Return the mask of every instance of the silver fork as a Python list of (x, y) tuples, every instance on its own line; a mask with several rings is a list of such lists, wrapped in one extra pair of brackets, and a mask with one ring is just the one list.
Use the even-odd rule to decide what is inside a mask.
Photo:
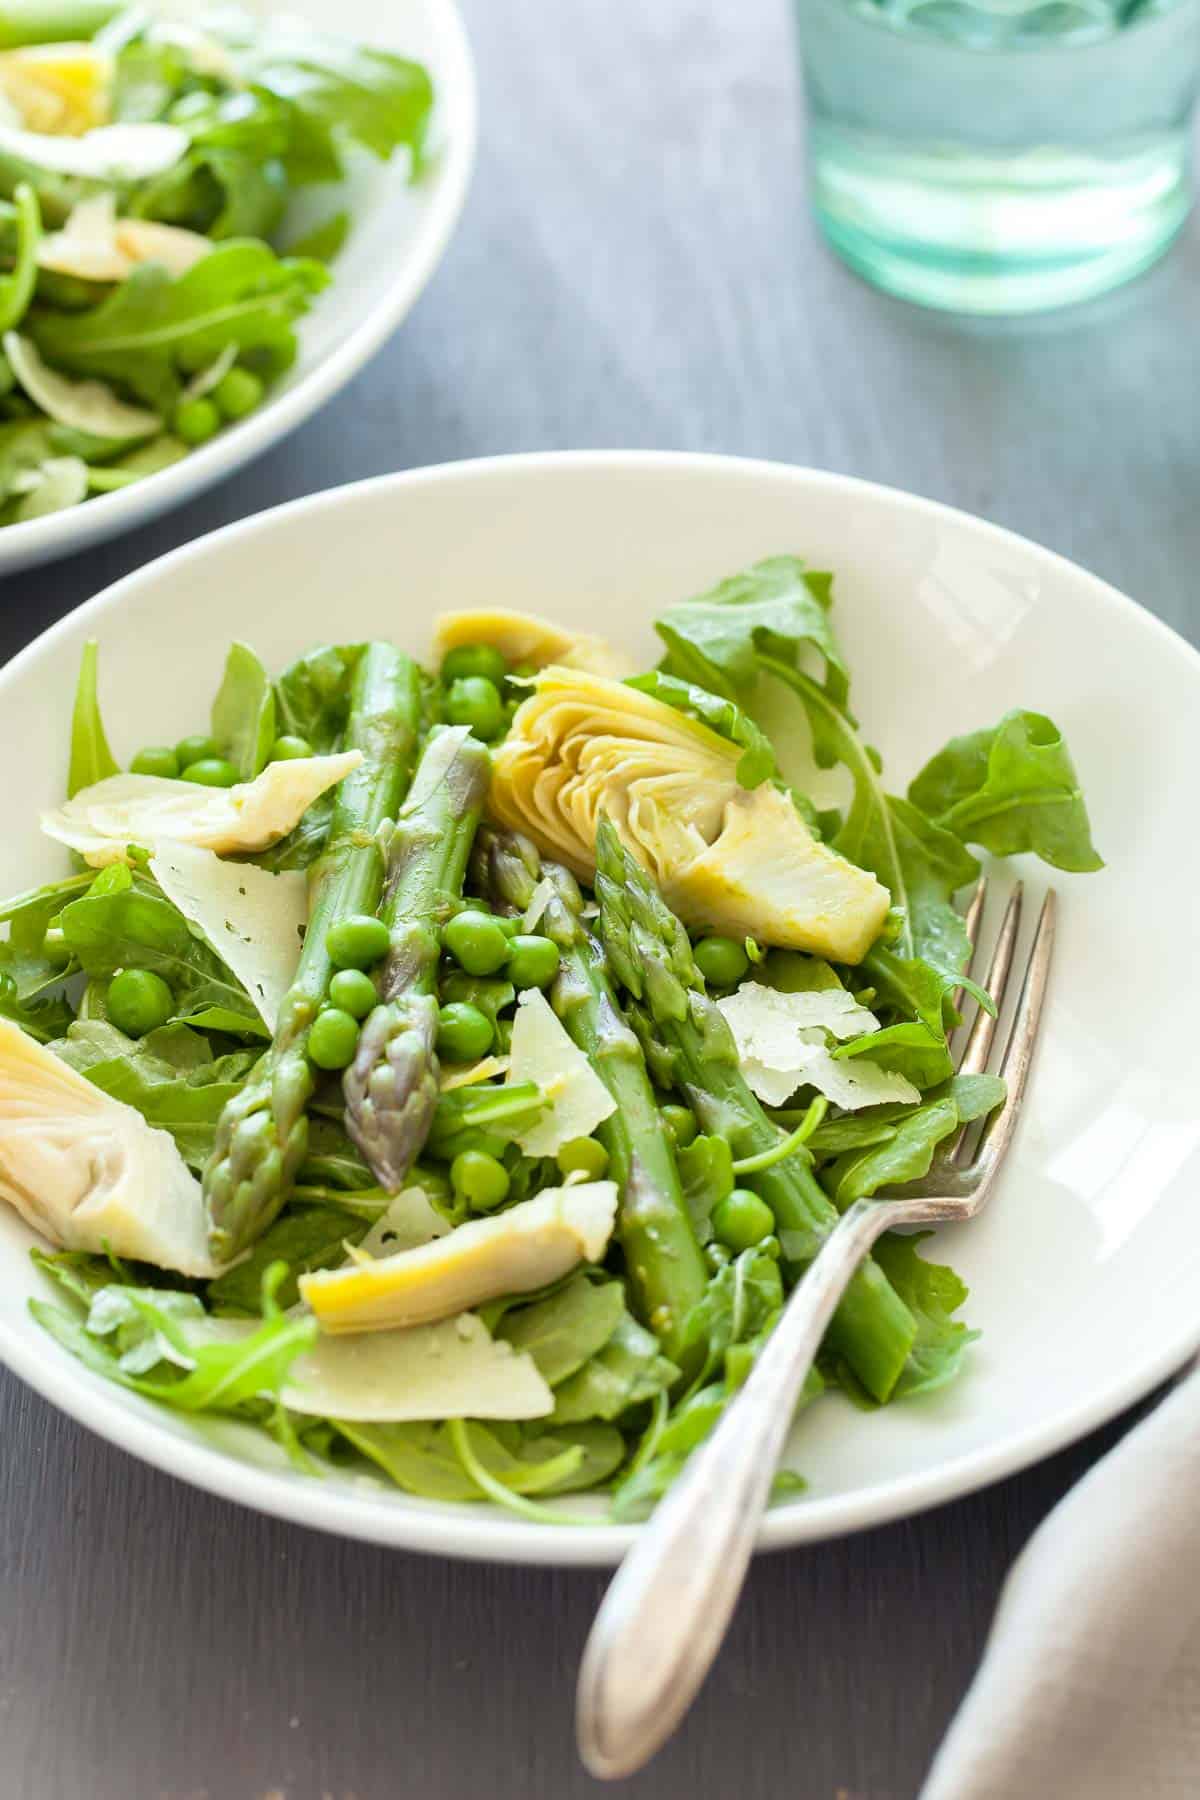
[[(737, 1602), (799, 1394), (831, 1318), (856, 1268), (881, 1234), (891, 1228), (974, 1217), (986, 1203), (1013, 1133), (1032, 1057), (1053, 949), (1056, 901), (1052, 890), (1044, 902), (1022, 979), (1020, 997), (999, 1065), (1008, 1085), (1007, 1099), (986, 1123), (974, 1155), (965, 1161), (962, 1131), (926, 1177), (887, 1197), (859, 1200), (847, 1210), (796, 1288), (743, 1389), (646, 1526), (608, 1589), (585, 1648), (577, 1691), (577, 1734), (581, 1758), (594, 1776), (614, 1779), (634, 1772), (666, 1741), (689, 1707), (718, 1652)], [(1001, 1014), (1012, 967), (1023, 899), (1019, 885), (1006, 907), (985, 984)], [(959, 1063), (959, 1073), (983, 1073), (991, 1055), (998, 1020), (979, 1009)], [(968, 935), (975, 940), (983, 907), (982, 883), (966, 916)]]

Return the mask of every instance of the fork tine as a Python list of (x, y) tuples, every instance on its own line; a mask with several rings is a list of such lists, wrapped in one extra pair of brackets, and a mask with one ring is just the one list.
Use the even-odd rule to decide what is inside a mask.
[(980, 1007), (972, 1027), (959, 1067), (960, 1074), (978, 1074), (986, 1069), (1009, 974), (1021, 916), (1024, 886), (1018, 882), (1012, 892), (1004, 916), (984, 985), (996, 1008), (996, 1017)]
[(1009, 1145), (1022, 1100), (1038, 1031), (1055, 941), (1057, 898), (1053, 888), (1046, 893), (1025, 972), (1019, 1002), (999, 1071), (1007, 1083), (1007, 1096), (1002, 1107), (986, 1125), (972, 1172), (983, 1185), (992, 1179)]
[[(964, 929), (970, 947), (964, 975), (971, 975), (978, 946), (979, 928), (986, 901), (988, 878), (984, 873), (979, 878), (964, 916)], [(965, 990), (960, 986), (954, 991), (952, 1003), (956, 1012), (961, 1010)]]

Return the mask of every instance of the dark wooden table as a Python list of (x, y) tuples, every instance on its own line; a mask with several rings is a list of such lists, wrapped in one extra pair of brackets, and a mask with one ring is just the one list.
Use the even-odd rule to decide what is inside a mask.
[[(476, 185), (454, 248), (408, 324), (362, 376), (315, 421), (255, 466), (155, 526), (68, 562), (7, 581), (0, 596), (0, 653), (7, 656), (84, 597), (160, 553), (239, 516), (317, 489), (397, 467), (535, 447), (642, 446), (719, 450), (820, 465), (931, 494), (1027, 533), (1104, 575), (1186, 633), (1200, 636), (1198, 234), (1145, 279), (1097, 307), (1032, 323), (972, 326), (916, 312), (860, 286), (816, 243), (805, 208), (800, 104), (785, 9), (666, 0), (571, 7), (548, 0), (467, 0), (482, 86), (483, 133)], [(575, 1765), (570, 1724), (574, 1668), (603, 1577), (452, 1564), (337, 1541), (234, 1509), (144, 1467), (56, 1414), (12, 1378), (0, 1375), (0, 1800), (565, 1800), (599, 1791)], [(721, 1663), (685, 1730), (650, 1771), (620, 1791), (657, 1800), (910, 1800), (977, 1659), (1004, 1571), (1039, 1518), (1122, 1430), (1122, 1421), (1051, 1461), (961, 1503), (869, 1535), (760, 1561)]]

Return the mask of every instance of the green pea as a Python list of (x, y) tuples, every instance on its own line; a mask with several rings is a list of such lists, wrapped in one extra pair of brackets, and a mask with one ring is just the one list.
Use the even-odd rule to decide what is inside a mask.
[(466, 1002), (453, 1002), (440, 1007), (436, 1046), (439, 1056), (450, 1062), (471, 1062), (483, 1057), (491, 1050), (493, 1041), (493, 1027), (486, 1014), (476, 1007)]
[(367, 974), (357, 969), (342, 969), (332, 976), (329, 986), (329, 997), (333, 1007), (351, 1015), (355, 1019), (365, 1018), (378, 1003), (379, 997), (375, 984)]
[(696, 964), (706, 981), (717, 987), (729, 987), (741, 980), (751, 966), (742, 942), (728, 937), (712, 936), (701, 939), (695, 946), (694, 955)]
[(181, 765), (176, 751), (168, 746), (145, 747), (135, 755), (130, 764), (130, 773), (172, 779), (179, 777)]
[(211, 439), (220, 428), (221, 418), (214, 403), (205, 396), (182, 401), (176, 408), (172, 420), (174, 433), (187, 444), (197, 446)]
[(247, 415), (260, 404), (264, 393), (264, 382), (251, 371), (236, 366), (228, 370), (212, 390), (211, 398), (220, 414), (227, 420), (237, 420)]
[(712, 1217), (713, 1228), (718, 1239), (733, 1251), (742, 1251), (760, 1243), (774, 1233), (775, 1219), (769, 1206), (752, 1190), (737, 1187), (714, 1210)]
[(513, 937), (509, 946), (507, 970), (508, 978), (518, 990), (547, 987), (559, 973), (560, 959), (558, 947), (545, 936), (520, 934)]
[(358, 1044), (359, 1030), (358, 1023), (350, 1013), (337, 1007), (330, 1007), (318, 1013), (309, 1031), (307, 1045), (309, 1059), (319, 1068), (329, 1071), (343, 1070), (352, 1062)]
[(692, 1143), (697, 1135), (697, 1123), (691, 1110), (685, 1106), (674, 1104), (667, 1104), (662, 1109), (663, 1120), (676, 1146), (682, 1148)]
[(465, 726), (486, 743), (497, 736), (504, 723), (504, 709), (498, 692), (493, 683), (481, 676), (472, 676), (454, 680), (447, 690), (445, 704), (446, 719), (452, 724)]
[(195, 735), (179, 741), (175, 747), (175, 754), (180, 772), (186, 769), (189, 765), (199, 761), (221, 757), (221, 747), (209, 736)]
[(445, 947), (466, 973), (475, 976), (490, 976), (504, 967), (509, 953), (509, 941), (498, 923), (489, 914), (473, 909), (465, 909), (452, 917), (444, 927), (442, 936)]
[(449, 651), (443, 660), (440, 673), (443, 683), (448, 685), (457, 680), (476, 677), (484, 679), (498, 687), (504, 681), (508, 671), (508, 666), (502, 654), (490, 644), (460, 645)]
[(459, 1153), (450, 1164), (450, 1179), (454, 1192), (476, 1211), (487, 1211), (501, 1204), (509, 1194), (510, 1182), (509, 1175), (499, 1160), (484, 1151), (468, 1149)]
[(64, 967), (71, 959), (72, 953), (61, 927), (52, 926), (46, 929), (43, 940), (43, 954), (47, 961)]
[(285, 735), (276, 739), (271, 747), (268, 758), (269, 763), (313, 757), (313, 748), (305, 738), (295, 735)]
[(387, 953), (390, 942), (389, 932), (383, 921), (372, 915), (355, 914), (336, 921), (330, 928), (326, 937), (326, 949), (335, 967), (342, 969), (366, 969), (378, 961)]
[(106, 1004), (109, 1018), (114, 1025), (129, 1036), (139, 1038), (167, 1023), (174, 1010), (174, 1001), (171, 989), (163, 978), (151, 971), (127, 968), (114, 976), (107, 989)]
[(240, 775), (235, 766), (223, 758), (202, 758), (191, 763), (182, 771), (181, 778), (186, 781), (214, 788), (229, 788), (239, 783)]
[(564, 1176), (575, 1173), (582, 1173), (590, 1180), (601, 1180), (606, 1173), (609, 1163), (609, 1154), (603, 1145), (593, 1138), (587, 1137), (571, 1140), (561, 1146), (556, 1155), (557, 1166)]

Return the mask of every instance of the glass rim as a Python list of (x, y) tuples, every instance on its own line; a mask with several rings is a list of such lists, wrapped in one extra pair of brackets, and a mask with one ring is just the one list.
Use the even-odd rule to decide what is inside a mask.
[[(1127, 40), (1167, 26), (1188, 12), (1200, 15), (1200, 0), (1175, 0), (1168, 10), (1147, 14), (1105, 35), (1079, 44), (1030, 42), (999, 45), (966, 44), (914, 30), (906, 31), (891, 21), (882, 11), (859, 0), (816, 0), (817, 4), (832, 7), (860, 21), (866, 30), (879, 33), (892, 41), (900, 40), (912, 46), (924, 45), (945, 55), (976, 59), (1001, 55), (1017, 57), (1041, 56), (1080, 57), (1089, 53), (1110, 51), (1115, 39)], [(812, 0), (797, 0), (794, 10), (802, 42), (804, 33), (803, 18)]]

